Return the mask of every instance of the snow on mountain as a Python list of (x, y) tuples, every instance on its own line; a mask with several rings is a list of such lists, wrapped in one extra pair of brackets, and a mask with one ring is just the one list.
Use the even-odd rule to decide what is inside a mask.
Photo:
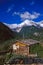
[(22, 28), (24, 26), (32, 26), (32, 25), (36, 26), (36, 23), (34, 21), (30, 20), (26, 20), (21, 23), (19, 24), (9, 24), (3, 23), (6, 25), (11, 29), (14, 31), (15, 28), (18, 33)]
[(36, 26), (36, 22), (35, 22), (31, 20), (26, 20), (21, 23), (19, 24), (11, 24), (3, 23), (12, 29), (14, 28), (21, 27), (26, 26), (24, 25), (28, 26), (32, 26), (32, 25)]
[(43, 21), (39, 22), (38, 23), (31, 20), (27, 20), (29, 19), (26, 20), (19, 24), (9, 24), (3, 23), (6, 25), (14, 31), (14, 29), (18, 32), (21, 30), (23, 26), (33, 26), (31, 25), (43, 27)]
[(40, 25), (38, 26), (43, 27), (43, 20), (37, 23)]
[(19, 26), (21, 27), (26, 26), (32, 26), (32, 25), (36, 26), (36, 23), (34, 21), (30, 20), (25, 20), (25, 21), (18, 25)]
[(18, 26), (18, 24), (11, 24), (3, 23), (11, 29), (17, 28)]

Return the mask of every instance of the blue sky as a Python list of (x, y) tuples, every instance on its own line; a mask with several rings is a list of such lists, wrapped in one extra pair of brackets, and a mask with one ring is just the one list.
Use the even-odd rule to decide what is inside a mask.
[(0, 0), (0, 22), (9, 23), (10, 24), (17, 23), (17, 24), (22, 22), (23, 21), (27, 19), (37, 22), (39, 22), (43, 20), (43, 0)]

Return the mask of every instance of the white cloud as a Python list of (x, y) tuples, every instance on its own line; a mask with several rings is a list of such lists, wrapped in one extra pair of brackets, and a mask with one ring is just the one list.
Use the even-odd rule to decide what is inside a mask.
[(37, 13), (35, 12), (32, 14), (26, 11), (27, 12), (25, 12), (21, 14), (20, 15), (21, 18), (24, 19), (32, 19), (30, 20), (38, 18), (40, 14), (41, 13)]
[(24, 20), (27, 19), (31, 19), (32, 20), (37, 18), (41, 15), (39, 14), (41, 13), (33, 12), (33, 14), (32, 14), (27, 11), (23, 12), (25, 13), (15, 12), (12, 14), (13, 16), (16, 15), (20, 16), (20, 18)]

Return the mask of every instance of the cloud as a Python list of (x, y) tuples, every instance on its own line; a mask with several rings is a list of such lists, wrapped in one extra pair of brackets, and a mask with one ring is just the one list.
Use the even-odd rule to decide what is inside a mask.
[(33, 0), (30, 4), (30, 5), (34, 5), (35, 3)]
[(11, 8), (8, 8), (7, 12), (9, 13), (11, 10)]
[(15, 12), (11, 15), (13, 16), (16, 15), (20, 15), (20, 13), (19, 12)]
[(25, 8), (21, 8), (24, 10), (25, 10)]
[(25, 13), (15, 12), (12, 14), (13, 16), (16, 15), (20, 16), (20, 18), (24, 20), (27, 19), (28, 19), (32, 20), (37, 18), (41, 15), (39, 14), (41, 13), (33, 12), (33, 14), (32, 14), (27, 11), (23, 12)]
[(13, 9), (14, 5), (13, 3), (9, 8), (8, 6), (7, 13), (8, 13)]
[(25, 12), (20, 14), (20, 17), (23, 19), (31, 19), (31, 20), (35, 19), (39, 17), (40, 13), (37, 13), (35, 12), (32, 14), (27, 11)]

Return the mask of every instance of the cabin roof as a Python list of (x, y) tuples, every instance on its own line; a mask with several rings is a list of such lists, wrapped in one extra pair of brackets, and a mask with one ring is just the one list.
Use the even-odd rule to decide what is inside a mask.
[(27, 39), (25, 40), (16, 40), (16, 42), (24, 43), (24, 44), (28, 45), (32, 45), (37, 43), (41, 43), (40, 42), (32, 39)]

